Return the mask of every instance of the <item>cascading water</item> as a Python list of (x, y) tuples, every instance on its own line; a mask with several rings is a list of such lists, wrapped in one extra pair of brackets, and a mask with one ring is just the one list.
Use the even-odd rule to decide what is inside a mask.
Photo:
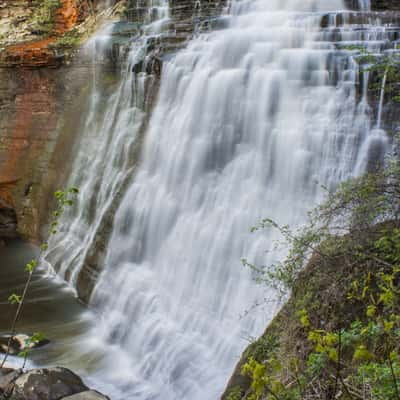
[(131, 72), (134, 66), (142, 62), (150, 39), (159, 36), (164, 25), (168, 19), (168, 5), (166, 0), (155, 0), (150, 2), (147, 14), (144, 18), (144, 34), (133, 41), (129, 51), (128, 60), (123, 70), (116, 90), (108, 99), (103, 92), (97, 65), (103, 58), (113, 39), (113, 25), (110, 25), (96, 35), (86, 46), (84, 50), (92, 59), (93, 77), (89, 107), (81, 135), (82, 139), (76, 147), (76, 155), (68, 185), (80, 188), (79, 205), (65, 215), (61, 221), (61, 226), (68, 226), (68, 230), (61, 240), (56, 239), (51, 242), (51, 251), (45, 257), (56, 271), (71, 283), (76, 284), (77, 276), (99, 231), (103, 228), (104, 221), (112, 215), (115, 201), (127, 176), (132, 172), (134, 165), (132, 154), (138, 141), (145, 117), (144, 108), (144, 89), (146, 82), (146, 75)]
[(362, 11), (369, 11), (371, 8), (371, 1), (369, 0), (358, 0), (359, 5), (359, 9)]
[[(244, 255), (257, 262), (271, 261), (275, 255), (266, 256), (264, 251), (275, 237), (270, 231), (258, 236), (249, 235), (248, 229), (264, 216), (269, 216), (282, 223), (298, 224), (304, 221), (306, 211), (321, 198), (317, 182), (330, 186), (363, 170), (368, 152), (370, 125), (365, 95), (358, 104), (356, 88), (359, 69), (348, 53), (336, 54), (334, 40), (339, 40), (337, 26), (320, 32), (321, 13), (343, 9), (341, 1), (305, 0), (260, 0), (232, 2), (228, 28), (198, 38), (164, 65), (159, 98), (147, 132), (139, 168), (117, 212), (105, 262), (106, 267), (96, 288), (91, 302), (103, 312), (95, 336), (114, 346), (112, 358), (119, 360), (124, 367), (116, 370), (114, 365), (103, 373), (110, 379), (125, 385), (125, 397), (142, 399), (217, 399), (245, 343), (245, 338), (259, 334), (274, 311), (255, 311), (240, 320), (239, 315), (263, 294), (261, 289), (256, 287), (249, 272), (240, 268), (239, 261)], [(364, 39), (344, 27), (339, 33), (344, 40), (353, 41)]]
[[(371, 130), (370, 113), (365, 90), (357, 91), (359, 70), (350, 50), (337, 50), (336, 41), (352, 44), (367, 40), (371, 49), (378, 51), (386, 40), (384, 29), (369, 32), (352, 30), (338, 22), (335, 11), (345, 9), (341, 0), (232, 0), (226, 28), (199, 36), (163, 66), (159, 97), (148, 127), (138, 169), (131, 181), (116, 214), (105, 260), (105, 269), (99, 279), (91, 301), (103, 315), (91, 337), (94, 343), (109, 346), (110, 355), (98, 375), (121, 386), (124, 399), (156, 400), (213, 400), (218, 398), (249, 337), (259, 335), (277, 308), (256, 309), (241, 319), (239, 315), (266, 294), (253, 281), (250, 272), (240, 267), (240, 259), (244, 256), (257, 263), (267, 263), (280, 255), (266, 252), (275, 238), (273, 231), (250, 235), (249, 228), (266, 216), (295, 226), (304, 222), (306, 211), (322, 199), (318, 183), (331, 187), (366, 168), (372, 146), (385, 150), (384, 131)], [(127, 173), (122, 160), (129, 159), (130, 142), (135, 140), (134, 130), (141, 122), (141, 114), (132, 104), (132, 75), (129, 67), (119, 90), (114, 94), (99, 132), (106, 140), (96, 138), (83, 146), (74, 170), (82, 190), (80, 211), (60, 247), (72, 253), (60, 270), (78, 272), (82, 264), (75, 255), (84, 252), (114, 195), (117, 182)], [(89, 146), (98, 147), (93, 165), (84, 162)], [(328, 26), (321, 31), (321, 18), (328, 14)], [(71, 240), (75, 235), (82, 244)]]

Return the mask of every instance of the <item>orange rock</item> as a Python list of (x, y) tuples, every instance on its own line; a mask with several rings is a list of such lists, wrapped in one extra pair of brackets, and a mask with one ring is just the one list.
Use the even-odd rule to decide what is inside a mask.
[(62, 34), (68, 31), (76, 25), (78, 18), (78, 8), (76, 0), (61, 0), (61, 7), (56, 11), (55, 22), (55, 32), (58, 34)]
[(2, 58), (2, 62), (7, 66), (35, 67), (46, 66), (53, 66), (58, 65), (59, 61), (54, 50), (49, 48), (49, 44), (54, 43), (57, 39), (57, 37), (67, 32), (75, 26), (78, 20), (78, 7), (77, 0), (61, 0), (61, 4), (60, 8), (56, 10), (54, 26), (55, 26), (54, 33), (49, 38), (20, 44), (7, 47)]
[(13, 128), (7, 137), (2, 139), (3, 150), (0, 159), (1, 166), (0, 173), (0, 206), (4, 204), (8, 206), (13, 207), (15, 203), (14, 195), (14, 190), (19, 181), (23, 178), (26, 165), (29, 165), (29, 160), (38, 156), (42, 150), (42, 145), (48, 138), (49, 132), (55, 128), (56, 121), (55, 102), (53, 94), (54, 89), (52, 85), (46, 77), (39, 74), (30, 74), (28, 78), (21, 77), (20, 86), (20, 91), (15, 100), (15, 110)]

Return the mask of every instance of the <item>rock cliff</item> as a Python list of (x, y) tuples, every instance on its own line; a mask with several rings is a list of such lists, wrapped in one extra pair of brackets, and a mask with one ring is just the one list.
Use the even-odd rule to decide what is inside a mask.
[[(106, 2), (90, 0), (51, 0), (44, 2), (33, 0), (4, 0), (0, 6), (0, 217), (4, 222), (0, 233), (7, 231), (6, 236), (20, 235), (35, 240), (39, 238), (41, 226), (46, 220), (52, 192), (57, 185), (62, 185), (71, 150), (76, 138), (79, 122), (76, 117), (86, 102), (88, 77), (91, 72), (87, 63), (81, 61), (75, 50), (82, 38), (95, 29), (97, 16), (102, 14)], [(137, 66), (138, 71), (144, 71), (157, 77), (161, 74), (162, 55), (180, 48), (198, 29), (207, 29), (207, 22), (214, 16), (220, 14), (225, 4), (223, 0), (181, 1), (170, 0), (170, 25), (169, 32), (151, 53), (146, 63)], [(150, 5), (147, 0), (125, 0), (118, 2), (114, 1), (106, 3), (123, 11), (118, 15), (139, 27), (148, 13)], [(118, 44), (108, 51), (109, 59), (115, 64), (120, 56)], [(156, 83), (148, 96), (148, 103), (156, 96)]]
[[(10, 237), (18, 235), (34, 240), (39, 238), (41, 225), (46, 221), (52, 192), (56, 186), (61, 184), (75, 136), (79, 115), (87, 96), (87, 82), (92, 70), (68, 48), (60, 40), (78, 25), (89, 21), (89, 30), (95, 28), (94, 15), (95, 5), (88, 1), (64, 0), (52, 0), (45, 2), (29, 0), (16, 1), (5, 0), (0, 7), (0, 220), (9, 222), (1, 224), (0, 235)], [(82, 36), (86, 34), (85, 27), (81, 31)]]

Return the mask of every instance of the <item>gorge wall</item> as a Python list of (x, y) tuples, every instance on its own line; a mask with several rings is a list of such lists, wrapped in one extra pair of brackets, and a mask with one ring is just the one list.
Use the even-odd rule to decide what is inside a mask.
[[(6, 236), (15, 236), (17, 231), (23, 236), (32, 239), (38, 239), (41, 223), (45, 222), (52, 191), (57, 184), (62, 185), (62, 179), (58, 172), (64, 170), (68, 157), (64, 148), (58, 155), (58, 143), (68, 142), (72, 148), (77, 127), (67, 127), (76, 124), (76, 118), (67, 117), (72, 105), (85, 103), (85, 82), (90, 72), (87, 66), (71, 57), (72, 50), (56, 44), (63, 35), (101, 10), (102, 1), (62, 0), (47, 17), (42, 15), (50, 10), (42, 10), (39, 2), (31, 0), (4, 0), (0, 6), (0, 114), (1, 118), (0, 133), (0, 205), (1, 209), (0, 230)], [(159, 54), (179, 50), (196, 31), (212, 28), (212, 18), (221, 13), (226, 4), (226, 0), (186, 1), (170, 0), (171, 25), (169, 34), (158, 49), (156, 62), (146, 72), (159, 74), (161, 64)], [(140, 25), (148, 10), (148, 2), (144, 0), (131, 0), (122, 2), (125, 19)], [(383, 11), (400, 9), (400, 4), (394, 0), (376, 0), (372, 2), (372, 9)], [(357, 2), (349, 0), (350, 6)]]
[[(70, 211), (67, 229), (54, 239), (46, 258), (57, 272), (77, 289), (80, 299), (88, 303), (96, 285), (94, 305), (109, 319), (95, 336), (103, 335), (105, 345), (116, 344), (130, 358), (139, 374), (155, 374), (160, 366), (160, 397), (166, 383), (177, 383), (177, 394), (196, 386), (213, 386), (205, 372), (231, 367), (239, 340), (237, 315), (254, 282), (234, 265), (241, 257), (243, 231), (264, 212), (266, 184), (278, 215), (294, 214), (314, 196), (312, 172), (325, 173), (335, 183), (355, 170), (362, 144), (381, 156), (387, 140), (374, 125), (380, 99), (356, 102), (362, 98), (357, 66), (333, 44), (345, 37), (343, 20), (355, 26), (350, 33), (355, 40), (364, 41), (363, 25), (368, 25), (372, 38), (383, 37), (382, 51), (399, 38), (398, 14), (386, 12), (391, 3), (375, 1), (374, 9), (382, 12), (372, 18), (390, 22), (383, 32), (375, 28), (368, 14), (326, 12), (321, 32), (318, 18), (311, 21), (325, 44), (327, 36), (338, 57), (330, 57), (319, 47), (317, 59), (300, 46), (301, 52), (288, 51), (283, 42), (278, 52), (286, 77), (270, 67), (262, 77), (252, 59), (262, 64), (272, 45), (268, 38), (284, 40), (286, 25), (267, 10), (259, 17), (244, 12), (231, 37), (216, 31), (225, 19), (215, 19), (228, 3), (216, 0), (170, 0), (168, 20), (161, 34), (146, 33), (153, 21), (153, 11), (163, 13), (163, 1), (156, 2), (160, 10), (155, 10), (151, 1), (131, 0), (108, 4), (112, 10), (103, 18), (115, 21), (107, 29), (107, 40), (103, 42), (101, 30), (93, 40), (80, 47), (101, 22), (102, 2), (60, 1), (48, 17), (42, 17), (38, 26), (29, 15), (37, 15), (39, 2), (7, 1), (0, 11), (5, 15), (2, 31), (12, 33), (2, 37), (0, 60), (0, 237), (20, 235), (31, 240), (40, 239), (52, 203), (52, 191), (69, 183), (75, 167), (81, 197), (78, 206)], [(301, 102), (287, 82), (298, 79), (311, 94), (293, 114), (288, 127), (277, 126), (276, 144), (268, 145), (263, 129), (286, 116), (287, 109), (279, 98)], [(261, 151), (256, 157), (244, 157), (246, 165), (226, 176), (222, 173), (246, 149)], [(153, 147), (141, 173), (136, 176), (140, 155), (143, 159), (145, 133)], [(215, 29), (211, 41), (190, 41), (197, 33)], [(385, 129), (393, 122), (394, 107), (384, 104)], [(252, 212), (225, 229), (229, 215), (244, 216), (244, 209)], [(300, 21), (300, 36), (289, 36), (294, 42), (308, 33), (306, 21)], [(253, 46), (267, 28), (261, 47), (241, 46), (242, 37)], [(310, 82), (324, 82), (322, 96)], [(163, 91), (159, 81), (162, 73), (168, 78)], [(249, 68), (237, 68), (242, 59), (249, 62)], [(214, 370), (210, 367), (219, 353), (220, 363)], [(250, 243), (255, 255), (262, 242)], [(239, 110), (249, 110), (244, 121), (240, 119)], [(176, 53), (177, 63), (163, 63)], [(181, 124), (181, 116), (189, 115), (189, 123)], [(288, 130), (294, 142), (284, 143)], [(101, 118), (90, 120), (93, 109)], [(333, 72), (328, 85), (325, 72)], [(334, 115), (344, 115), (343, 121), (335, 120)], [(195, 365), (197, 371), (192, 377), (189, 370)], [(26, 6), (28, 17), (24, 16), (21, 4)], [(148, 120), (156, 115), (151, 130)], [(331, 126), (343, 122), (336, 132)], [(180, 145), (187, 140), (189, 151)], [(136, 186), (129, 192), (134, 177)], [(86, 45), (93, 50), (88, 57)], [(320, 147), (326, 150), (319, 158)], [(175, 235), (168, 235), (177, 226)]]
[[(63, 184), (71, 150), (79, 132), (79, 115), (87, 102), (88, 84), (93, 69), (87, 61), (80, 58), (74, 39), (76, 26), (79, 36), (84, 37), (95, 29), (96, 23), (93, 19), (103, 11), (105, 1), (55, 0), (53, 9), (44, 9), (40, 2), (32, 0), (4, 0), (0, 6), (0, 235), (6, 237), (22, 236), (32, 240), (37, 240), (46, 221), (52, 199), (52, 191)], [(153, 53), (158, 55), (150, 64), (137, 66), (138, 71), (147, 67), (147, 72), (156, 76), (160, 74), (160, 54), (178, 50), (205, 20), (220, 13), (225, 2), (212, 0), (200, 1), (171, 1), (171, 22), (170, 33)], [(131, 0), (107, 4), (120, 7), (112, 18), (129, 21), (139, 27), (150, 8), (146, 0)], [(109, 62), (107, 74), (116, 75), (116, 55), (118, 44), (108, 51)], [(153, 90), (148, 99), (154, 98), (156, 94)]]
[(46, 221), (52, 189), (60, 182), (68, 156), (68, 149), (72, 146), (75, 128), (73, 115), (79, 115), (79, 103), (84, 102), (85, 84), (88, 74), (87, 68), (78, 63), (65, 64), (65, 52), (61, 48), (51, 47), (59, 38), (88, 17), (88, 10), (84, 7), (79, 7), (77, 1), (63, 0), (51, 10), (43, 8), (43, 3), (29, 0), (25, 1), (5, 0), (0, 6), (0, 179), (0, 220), (4, 221), (3, 236), (9, 237), (19, 235), (34, 240), (39, 238), (41, 225)]

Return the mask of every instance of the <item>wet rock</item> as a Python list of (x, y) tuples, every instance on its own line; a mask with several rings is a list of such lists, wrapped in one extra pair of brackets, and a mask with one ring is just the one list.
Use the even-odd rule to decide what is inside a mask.
[(372, 10), (386, 10), (391, 11), (396, 10), (400, 10), (400, 2), (397, 0), (372, 0), (371, 2), (371, 6)]
[(93, 390), (89, 390), (89, 391), (82, 392), (74, 395), (63, 398), (62, 400), (110, 400), (109, 397), (105, 396), (98, 392)]
[[(17, 235), (17, 220), (16, 215), (14, 210), (10, 208), (0, 208), (0, 238), (15, 238)], [(0, 245), (1, 247), (1, 242)]]
[[(13, 337), (10, 343), (10, 349), (9, 354), (13, 355), (18, 354), (22, 351), (28, 349), (39, 348), (51, 342), (47, 339), (44, 339), (38, 342), (30, 342), (31, 336), (24, 334), (18, 334)], [(7, 351), (9, 339), (9, 336), (2, 336), (0, 339), (0, 352), (6, 353)]]
[[(374, 11), (396, 11), (400, 10), (400, 2), (397, 0), (371, 0), (371, 10)], [(345, 3), (347, 7), (354, 10), (358, 10), (359, 8), (359, 0), (345, 0)]]
[(0, 394), (7, 396), (11, 394), (12, 390), (13, 390), (15, 381), (22, 375), (23, 371), (20, 369), (15, 370), (7, 368), (5, 368), (0, 371), (5, 374), (0, 377)]
[(68, 369), (57, 367), (58, 368), (46, 369), (37, 369), (29, 371), (21, 375), (15, 380), (12, 395), (12, 400), (59, 400), (78, 393), (89, 391), (89, 389), (83, 382), (81, 378)]
[(2, 377), (14, 371), (16, 369), (12, 368), (4, 367), (2, 368), (0, 368), (0, 377)]

